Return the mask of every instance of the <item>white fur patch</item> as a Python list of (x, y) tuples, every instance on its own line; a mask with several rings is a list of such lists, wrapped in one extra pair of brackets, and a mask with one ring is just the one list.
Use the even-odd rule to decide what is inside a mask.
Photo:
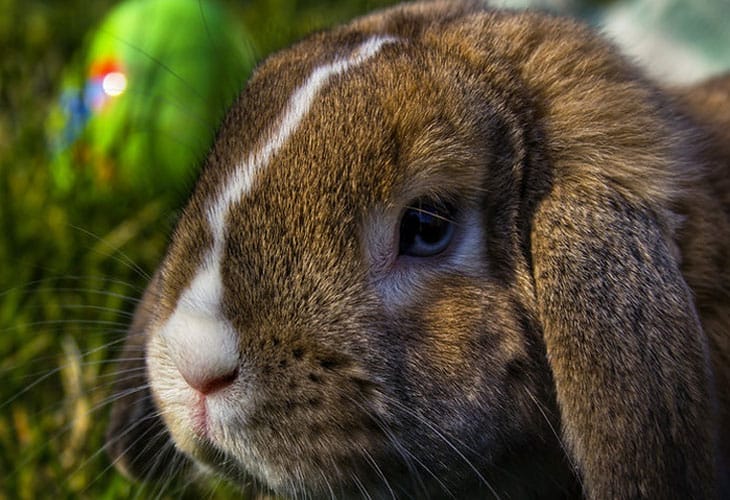
[(171, 358), (182, 375), (189, 383), (209, 381), (232, 373), (237, 368), (239, 359), (237, 336), (234, 328), (224, 316), (220, 314), (220, 303), (222, 295), (222, 287), (218, 264), (203, 267), (179, 299), (175, 311), (160, 331), (160, 335), (164, 338)]
[(309, 77), (292, 95), (278, 124), (271, 132), (261, 148), (251, 153), (245, 161), (238, 165), (233, 176), (209, 208), (207, 216), (213, 235), (213, 247), (205, 257), (195, 277), (181, 296), (174, 312), (162, 328), (160, 334), (165, 340), (171, 357), (181, 374), (188, 380), (213, 379), (233, 371), (239, 362), (237, 335), (235, 329), (221, 313), (220, 306), (223, 295), (221, 273), (225, 227), (225, 220), (231, 205), (249, 192), (256, 176), (270, 161), (273, 156), (283, 147), (307, 114), (319, 92), (331, 78), (363, 63), (378, 53), (383, 45), (396, 41), (391, 37), (375, 36), (360, 45), (350, 56), (316, 68)]
[(263, 147), (251, 153), (245, 161), (238, 165), (232, 178), (227, 184), (224, 190), (210, 209), (208, 216), (216, 244), (223, 240), (225, 220), (230, 206), (251, 190), (255, 176), (269, 163), (274, 154), (284, 146), (291, 135), (295, 132), (302, 120), (306, 116), (319, 92), (333, 76), (343, 73), (352, 68), (362, 64), (377, 54), (384, 45), (398, 40), (389, 36), (375, 36), (363, 43), (347, 59), (338, 59), (331, 63), (316, 68), (304, 84), (297, 88), (290, 98), (285, 111), (276, 128), (269, 136)]

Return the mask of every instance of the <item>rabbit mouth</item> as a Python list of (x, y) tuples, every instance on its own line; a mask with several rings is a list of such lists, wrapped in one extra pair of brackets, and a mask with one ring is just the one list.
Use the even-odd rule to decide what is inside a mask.
[(315, 498), (324, 497), (349, 497), (361, 496), (363, 488), (372, 493), (381, 490), (387, 494), (392, 484), (403, 481), (407, 476), (407, 468), (399, 464), (386, 445), (383, 434), (375, 422), (362, 417), (359, 422), (353, 420), (347, 425), (337, 425), (327, 428), (313, 422), (294, 419), (275, 420), (268, 416), (253, 414), (246, 423), (227, 421), (221, 414), (229, 411), (219, 400), (192, 404), (189, 409), (190, 418), (187, 429), (173, 429), (173, 437), (181, 448), (205, 468), (209, 467), (239, 485), (255, 484), (255, 491), (270, 491), (294, 497), (304, 495)]
[[(205, 470), (211, 470), (242, 487), (250, 487), (255, 491), (269, 491), (289, 497), (332, 498), (403, 498), (441, 498), (449, 492), (459, 498), (470, 498), (466, 484), (483, 495), (491, 489), (492, 479), (481, 475), (491, 454), (480, 456), (465, 449), (463, 443), (434, 426), (425, 432), (402, 428), (403, 415), (381, 414), (374, 407), (374, 399), (354, 401), (351, 388), (342, 383), (343, 390), (334, 401), (332, 393), (321, 396), (319, 401), (313, 399), (259, 401), (253, 410), (245, 411), (235, 401), (230, 388), (204, 398), (195, 396), (173, 410), (175, 415), (165, 417), (176, 445)], [(424, 442), (413, 445), (416, 433)], [(169, 413), (170, 401), (163, 408), (163, 414)], [(457, 474), (450, 470), (452, 466), (461, 472)], [(474, 444), (483, 450), (484, 443)]]

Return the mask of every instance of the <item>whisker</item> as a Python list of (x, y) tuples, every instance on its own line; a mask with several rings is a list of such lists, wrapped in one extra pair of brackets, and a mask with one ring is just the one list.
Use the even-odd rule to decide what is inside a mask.
[(428, 489), (423, 481), (420, 473), (413, 463), (414, 462), (429, 474), (449, 497), (456, 499), (449, 489), (434, 472), (404, 446), (382, 418), (372, 412), (366, 407), (358, 402), (352, 397), (347, 398), (369, 417), (373, 420), (378, 427), (388, 439), (403, 461), (409, 471), (409, 477), (416, 482), (418, 487), (423, 493), (424, 498), (428, 496)]
[(525, 392), (534, 403), (538, 409), (558, 443), (570, 466), (572, 474), (577, 480), (581, 487), (581, 491), (585, 491), (582, 480), (581, 475), (577, 472), (579, 469), (577, 465), (568, 451), (562, 439), (550, 420), (547, 414), (546, 414), (542, 405), (533, 394), (528, 387), (524, 387)]
[(123, 328), (125, 328), (129, 323), (109, 320), (94, 320), (72, 319), (57, 319), (53, 320), (47, 320), (25, 323), (16, 327), (10, 327), (0, 330), (0, 334), (13, 331), (17, 331), (20, 327), (56, 326), (64, 326), (72, 324), (74, 325), (79, 324), (83, 325), (104, 326), (113, 326)]
[(370, 453), (364, 447), (360, 451), (365, 455), (366, 460), (371, 466), (379, 477), (384, 483), (386, 487), (389, 492), (392, 499), (395, 500), (396, 496), (387, 478)]
[[(101, 244), (107, 247), (113, 253), (109, 254), (98, 253), (101, 255), (107, 257), (112, 257), (113, 259), (121, 264), (125, 265), (138, 274), (147, 281), (151, 281), (151, 276), (141, 268), (127, 255), (118, 248), (114, 247), (101, 237), (88, 230), (73, 224), (69, 224), (70, 227), (88, 236), (97, 240)], [(115, 255), (117, 253), (119, 257)]]
[[(121, 370), (115, 370), (114, 372), (98, 374), (97, 378), (102, 380), (111, 378), (113, 381), (117, 381), (122, 382), (131, 379), (135, 375), (146, 372), (146, 367), (142, 364), (138, 366)], [(144, 362), (146, 358), (127, 358), (128, 361), (137, 361)]]
[[(91, 295), (96, 295), (105, 297), (118, 298), (130, 303), (135, 304), (142, 301), (138, 297), (121, 294), (112, 291), (85, 288), (55, 287), (53, 288), (40, 288), (32, 290), (30, 293), (37, 294), (54, 293), (59, 294), (64, 293), (81, 293)], [(16, 290), (20, 290), (16, 286)]]
[[(19, 370), (23, 367), (31, 363), (35, 365), (41, 364), (45, 362), (56, 362), (57, 358), (57, 354), (44, 356), (36, 356), (29, 360), (25, 359), (22, 361), (14, 362), (15, 357), (11, 356), (4, 359), (0, 366), (0, 374), (6, 373)], [(109, 349), (123, 342), (126, 339), (120, 337), (89, 350), (84, 353), (83, 357), (98, 353), (104, 353)], [(103, 332), (99, 332), (96, 328), (89, 328), (89, 330), (104, 336), (111, 334), (123, 334), (127, 329), (108, 329)], [(23, 376), (39, 376), (45, 374), (46, 370), (34, 373), (26, 374)]]
[[(335, 494), (329, 481), (327, 475), (322, 469), (321, 467), (318, 467), (318, 471), (324, 482), (327, 489), (329, 493), (330, 497), (331, 500), (335, 500), (336, 498)], [(335, 465), (333, 462), (333, 466)]]
[(205, 97), (187, 81), (162, 61), (135, 44), (131, 43), (115, 33), (106, 30), (102, 32), (120, 42), (131, 49), (137, 52), (156, 64), (176, 79), (194, 96), (202, 102), (206, 102)]
[(370, 500), (372, 500), (372, 497), (362, 483), (360, 479), (357, 475), (357, 474), (353, 472), (350, 476), (356, 486), (364, 498), (366, 498)]
[[(70, 361), (38, 376), (36, 380), (32, 382), (22, 390), (18, 392), (11, 398), (0, 404), (0, 409), (3, 409), (37, 386), (44, 381), (57, 374), (72, 365), (73, 362)], [(83, 355), (86, 356), (105, 349), (110, 345), (121, 341), (124, 339), (119, 339), (87, 352)], [(100, 364), (113, 362), (111, 360), (107, 360)]]
[[(43, 449), (42, 447), (38, 447), (35, 451), (26, 455), (24, 459), (20, 460), (14, 470), (13, 474), (17, 474), (17, 471), (25, 467), (30, 461), (35, 459), (42, 453)], [(62, 436), (73, 429), (77, 424), (74, 417), (74, 419), (62, 427), (56, 432), (48, 438), (48, 442), (56, 441)], [(108, 405), (108, 403), (103, 404), (98, 404), (87, 410), (82, 414), (75, 417), (81, 416), (86, 417), (92, 414), (101, 408)], [(129, 394), (145, 389), (146, 387), (129, 390)], [(65, 406), (67, 402), (60, 402), (59, 407)], [(68, 481), (72, 475), (79, 471), (79, 467), (73, 474), (69, 475)], [(90, 462), (89, 458), (86, 462)]]
[[(112, 381), (117, 380), (123, 381), (126, 378), (120, 378), (116, 375), (119, 373), (129, 373), (133, 371), (137, 374), (145, 372), (145, 366), (141, 366), (131, 369), (120, 371), (116, 373), (101, 374), (95, 375), (97, 380), (106, 378), (107, 379), (114, 377)], [(92, 362), (87, 362), (78, 364), (78, 368), (85, 368), (95, 366), (111, 365), (115, 360), (99, 360)], [(99, 389), (110, 386), (112, 384), (108, 381), (103, 384), (98, 384), (92, 388), (94, 389)], [(70, 362), (57, 368), (60, 373), (61, 372), (74, 364)], [(47, 374), (47, 371), (38, 372), (43, 375)], [(34, 376), (42, 376), (38, 374)]]
[[(153, 435), (148, 438), (148, 436), (150, 429), (146, 429), (129, 444), (122, 453), (109, 464), (100, 472), (95, 480), (97, 480), (112, 469), (121, 458), (138, 443), (147, 437), (148, 443), (154, 443), (164, 434), (164, 430), (158, 431)], [(127, 429), (119, 436), (115, 436), (105, 443), (97, 453), (98, 454), (106, 450), (114, 441), (118, 441), (122, 439), (131, 432), (134, 432), (139, 424), (159, 417), (159, 411), (145, 416)], [(163, 456), (167, 456), (167, 453), (173, 446), (171, 442), (166, 442), (163, 450), (156, 450), (157, 454), (154, 462), (148, 470), (146, 480), (149, 480), (161, 465), (159, 462)], [(135, 498), (144, 490), (145, 489), (139, 489)], [(148, 445), (142, 451), (149, 451)]]
[[(134, 315), (133, 313), (114, 308), (89, 304), (73, 303), (62, 303), (57, 306), (62, 310), (79, 311), (93, 311), (104, 312), (131, 319)], [(29, 306), (24, 309), (27, 311), (43, 310), (45, 306), (40, 304), (33, 306)]]
[[(173, 482), (179, 475), (176, 470), (168, 467), (167, 477), (165, 480), (160, 482), (158, 492), (155, 498), (161, 498), (166, 491), (171, 490), (171, 486)], [(155, 457), (153, 466), (150, 469), (150, 475), (159, 470), (159, 468), (164, 466), (162, 460), (165, 455), (162, 453), (158, 453)], [(173, 451), (174, 447), (170, 441), (165, 444), (166, 452)], [(173, 460), (179, 464), (181, 463), (181, 459), (177, 455), (173, 455)], [(191, 480), (185, 483), (185, 488), (194, 482), (192, 477)], [(162, 435), (161, 431), (156, 437)]]
[[(85, 460), (79, 464), (75, 470), (69, 474), (69, 479), (106, 451), (107, 445), (105, 444)], [(99, 473), (95, 479), (88, 484), (90, 484), (99, 479), (99, 478), (113, 467), (113, 464), (110, 464)], [(146, 431), (136, 439), (133, 442), (127, 449), (128, 450), (146, 436)], [(154, 415), (150, 415), (144, 417), (138, 422), (136, 424), (156, 417)], [(119, 437), (120, 439), (127, 434), (133, 431), (134, 427), (130, 427)]]
[(0, 298), (10, 293), (30, 289), (34, 292), (45, 291), (68, 291), (91, 292), (101, 292), (101, 290), (91, 289), (65, 288), (42, 288), (36, 289), (32, 287), (37, 285), (62, 281), (97, 281), (101, 284), (122, 285), (140, 293), (144, 290), (136, 285), (123, 280), (97, 275), (64, 275), (62, 276), (52, 276), (30, 281), (4, 290), (0, 294)]
[[(464, 462), (476, 475), (479, 479), (490, 491), (497, 499), (501, 498), (500, 496), (479, 470), (474, 465), (457, 446), (430, 422), (425, 418), (396, 400), (388, 397), (387, 399), (393, 404), (416, 419), (427, 427), (453, 451), (460, 457)], [(461, 446), (465, 445), (457, 440), (457, 443)]]

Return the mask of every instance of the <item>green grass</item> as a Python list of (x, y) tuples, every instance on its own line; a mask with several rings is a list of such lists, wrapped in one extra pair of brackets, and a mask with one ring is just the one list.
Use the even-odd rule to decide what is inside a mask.
[[(115, 472), (102, 448), (114, 370), (113, 358), (137, 299), (160, 259), (184, 195), (150, 198), (140, 193), (106, 186), (102, 194), (93, 183), (79, 183), (67, 192), (58, 191), (50, 174), (45, 125), (50, 108), (57, 98), (64, 68), (77, 58), (87, 34), (114, 2), (108, 0), (51, 2), (20, 0), (0, 0), (0, 141), (0, 500), (46, 498), (119, 498), (158, 496), (158, 486), (142, 489)], [(259, 57), (307, 33), (385, 3), (364, 1), (299, 2), (288, 0), (227, 2), (233, 14), (251, 33)], [(236, 495), (228, 488), (218, 488), (213, 496), (210, 484), (201, 486), (203, 492), (218, 499)], [(180, 492), (170, 487), (168, 495), (177, 497)], [(197, 490), (187, 488), (192, 497)]]

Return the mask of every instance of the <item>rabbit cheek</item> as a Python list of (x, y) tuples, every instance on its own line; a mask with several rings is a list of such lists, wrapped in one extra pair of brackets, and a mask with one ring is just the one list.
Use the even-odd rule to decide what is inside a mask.
[[(442, 293), (423, 310), (423, 335), (419, 349), (424, 350), (423, 357), (432, 361), (436, 372), (444, 376), (446, 382), (450, 384), (462, 384), (466, 387), (476, 388), (484, 385), (480, 379), (485, 375), (473, 370), (475, 363), (490, 365), (490, 371), (507, 362), (508, 358), (518, 354), (520, 349), (515, 338), (503, 338), (498, 331), (485, 330), (484, 324), (502, 324), (509, 316), (500, 309), (499, 303), (489, 291), (467, 285), (456, 290), (452, 287), (444, 287)], [(497, 373), (488, 373), (489, 377), (496, 377)], [(510, 325), (509, 331), (515, 331), (514, 325)]]
[[(513, 394), (515, 387), (529, 378), (529, 373), (516, 373), (514, 367), (519, 366), (526, 370), (533, 365), (530, 359), (523, 324), (515, 313), (509, 293), (495, 286), (473, 283), (468, 279), (457, 280), (450, 278), (450, 285), (433, 287), (439, 290), (438, 296), (428, 302), (418, 313), (421, 318), (416, 342), (411, 345), (408, 360), (412, 390), (432, 408), (441, 405), (440, 414), (473, 415), (480, 419), (484, 429), (495, 429), (501, 427), (504, 420), (501, 414), (525, 395)], [(515, 413), (511, 411), (509, 421), (517, 420)]]
[(486, 482), (507, 490), (522, 487), (515, 479), (524, 466), (524, 457), (529, 456), (543, 465), (529, 471), (536, 484), (554, 479), (551, 471), (542, 471), (561, 461), (560, 447), (550, 426), (558, 426), (544, 353), (536, 323), (519, 301), (517, 292), (484, 276), (480, 278), (449, 275), (440, 281), (434, 279), (425, 287), (418, 306), (411, 305), (400, 310), (396, 329), (400, 331), (401, 361), (390, 356), (388, 365), (397, 369), (388, 386), (397, 387), (386, 395), (386, 420), (402, 442), (415, 443), (409, 451), (451, 488), (484, 488), (484, 482), (466, 463), (470, 463), (480, 471), (489, 471)]

